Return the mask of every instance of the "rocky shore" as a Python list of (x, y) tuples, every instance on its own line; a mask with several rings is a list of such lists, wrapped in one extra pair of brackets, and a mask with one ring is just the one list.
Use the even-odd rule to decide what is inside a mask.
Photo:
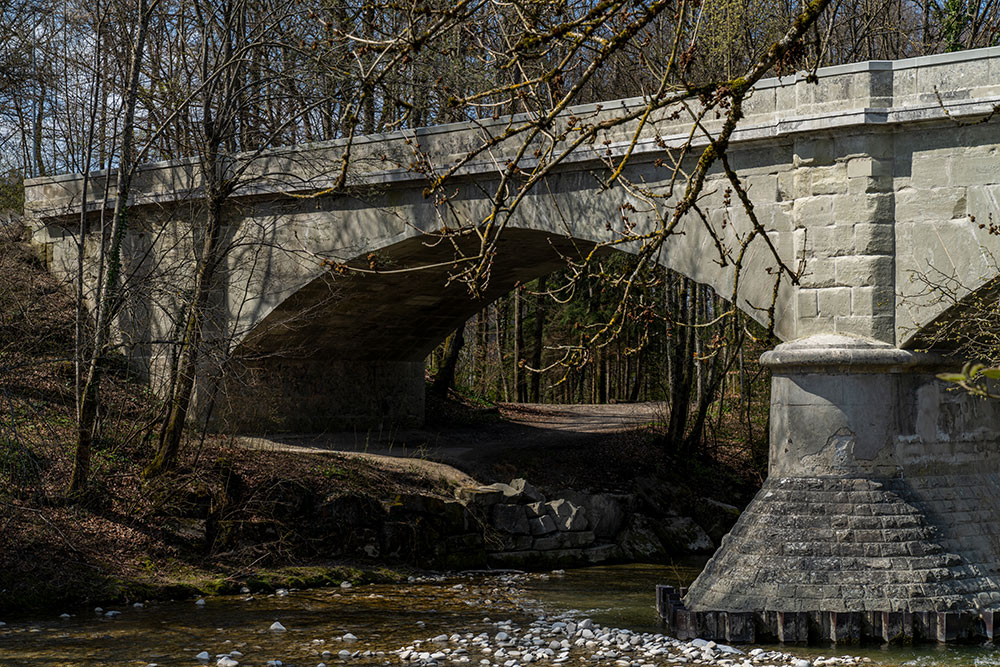
[(745, 652), (734, 647), (698, 638), (686, 642), (658, 633), (637, 633), (627, 629), (603, 627), (586, 618), (580, 618), (570, 613), (551, 616), (541, 616), (525, 628), (508, 621), (495, 622), (496, 633), (441, 635), (414, 643), (393, 652), (401, 661), (422, 667), (434, 667), (445, 664), (477, 664), (483, 667), (520, 667), (534, 663), (557, 665), (572, 663), (589, 663), (612, 664), (616, 667), (655, 667), (659, 665), (694, 664), (724, 667), (766, 667), (770, 666), (817, 667), (871, 663), (870, 658), (838, 657), (818, 659), (814, 662), (783, 652), (755, 648)]

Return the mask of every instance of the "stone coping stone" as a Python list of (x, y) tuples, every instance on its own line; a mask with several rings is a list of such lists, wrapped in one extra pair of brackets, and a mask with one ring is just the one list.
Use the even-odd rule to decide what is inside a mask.
[(778, 345), (775, 349), (764, 353), (760, 359), (762, 365), (780, 373), (796, 370), (801, 371), (814, 370), (827, 373), (841, 370), (853, 373), (909, 372), (915, 368), (940, 369), (954, 366), (956, 362), (934, 352), (922, 352), (900, 349), (881, 341), (860, 337), (836, 334), (820, 334)]

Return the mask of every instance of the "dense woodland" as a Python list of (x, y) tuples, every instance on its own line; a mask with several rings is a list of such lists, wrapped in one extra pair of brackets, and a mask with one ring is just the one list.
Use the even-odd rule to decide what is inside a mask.
[[(104, 239), (96, 290), (85, 289), (83, 279), (61, 287), (72, 303), (58, 346), (31, 347), (19, 332), (33, 312), (18, 300), (19, 286), (9, 282), (0, 321), (0, 398), (10, 419), (0, 417), (0, 476), (12, 481), (49, 455), (53, 432), (36, 424), (41, 406), (62, 390), (71, 397), (70, 425), (56, 435), (70, 498), (84, 497), (92, 476), (94, 454), (118, 437), (140, 442), (146, 479), (177, 469), (198, 368), (205, 358), (226, 359), (232, 334), (208, 336), (206, 315), (216, 270), (228, 251), (222, 233), (227, 201), (249, 185), (254, 157), (275, 147), (365, 135), (454, 121), (524, 114), (509, 130), (541, 162), (528, 173), (515, 163), (499, 168), (495, 205), (487, 219), (460, 221), (452, 233), (476, 240), (474, 251), (458, 251), (452, 280), (465, 283), (473, 294), (482, 289), (498, 239), (522, 197), (575, 146), (598, 135), (599, 126), (569, 124), (578, 139), (552, 135), (553, 123), (574, 104), (636, 95), (646, 107), (608, 123), (640, 122), (648, 112), (682, 102), (697, 102), (700, 116), (726, 120), (708, 148), (668, 152), (675, 165), (672, 197), (644, 212), (663, 221), (635, 258), (616, 255), (522, 286), (482, 311), (432, 354), (433, 392), (455, 391), (473, 401), (586, 402), (664, 400), (663, 449), (685, 456), (711, 454), (719, 442), (763, 444), (767, 381), (754, 361), (770, 343), (767, 333), (702, 286), (654, 267), (663, 241), (694, 208), (709, 168), (723, 157), (744, 97), (758, 78), (858, 60), (892, 59), (996, 44), (1000, 29), (1000, 4), (977, 0), (599, 0), (321, 0), (0, 0), (0, 190), (6, 210), (20, 212), (22, 178), (114, 168), (104, 196), (117, 204), (96, 223), (82, 216), (79, 230), (98, 223)], [(198, 252), (163, 307), (176, 317), (170, 387), (139, 416), (114, 388), (129, 350), (114, 335), (114, 322), (142, 286), (123, 257), (122, 244), (135, 220), (128, 205), (132, 177), (138, 164), (193, 157), (205, 182)], [(42, 366), (59, 369), (61, 384), (40, 399), (21, 381)], [(427, 176), (428, 194), (447, 204), (446, 184), (453, 166), (417, 165)], [(346, 149), (334, 189), (349, 187), (351, 159)], [(635, 187), (621, 179), (621, 165), (608, 161), (608, 186)], [(797, 279), (788, 267), (777, 266), (776, 279)], [(738, 251), (767, 231), (758, 224)], [(746, 195), (733, 172), (734, 196)], [(127, 413), (134, 428), (121, 427)]]

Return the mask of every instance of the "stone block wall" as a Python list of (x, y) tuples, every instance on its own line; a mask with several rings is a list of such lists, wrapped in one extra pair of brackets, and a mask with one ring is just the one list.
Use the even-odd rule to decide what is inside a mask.
[(797, 296), (797, 336), (836, 332), (894, 342), (895, 307), (893, 267), (895, 249), (891, 135), (877, 131), (859, 134), (810, 137), (796, 140), (792, 191), (794, 199), (792, 211), (796, 257), (802, 258), (803, 274)]

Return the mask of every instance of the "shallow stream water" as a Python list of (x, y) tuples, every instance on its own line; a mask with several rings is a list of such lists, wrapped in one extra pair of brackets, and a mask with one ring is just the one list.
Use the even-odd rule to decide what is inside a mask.
[[(43, 667), (70, 665), (215, 665), (217, 655), (239, 650), (241, 665), (265, 665), (268, 660), (281, 660), (285, 666), (400, 664), (392, 650), (442, 634), (496, 632), (495, 621), (506, 619), (528, 624), (543, 609), (551, 614), (574, 610), (602, 625), (651, 632), (661, 631), (653, 604), (655, 583), (687, 584), (697, 573), (701, 563), (679, 563), (673, 566), (627, 565), (579, 569), (560, 574), (502, 578), (474, 575), (396, 585), (373, 585), (291, 592), (284, 595), (226, 596), (207, 599), (202, 607), (190, 600), (108, 608), (121, 614), (110, 618), (90, 610), (76, 610), (70, 618), (12, 620), (0, 628), (0, 665)], [(923, 667), (965, 665), (1000, 665), (1000, 650), (978, 647), (938, 648), (932, 645), (913, 648), (848, 647), (836, 648), (784, 647), (787, 651), (809, 659), (839, 655), (867, 656), (878, 665)], [(341, 660), (337, 654), (342, 650), (362, 651), (361, 656)], [(203, 650), (211, 656), (207, 663), (195, 658)], [(286, 631), (268, 629), (277, 620)], [(357, 637), (357, 641), (343, 641), (347, 632)]]

